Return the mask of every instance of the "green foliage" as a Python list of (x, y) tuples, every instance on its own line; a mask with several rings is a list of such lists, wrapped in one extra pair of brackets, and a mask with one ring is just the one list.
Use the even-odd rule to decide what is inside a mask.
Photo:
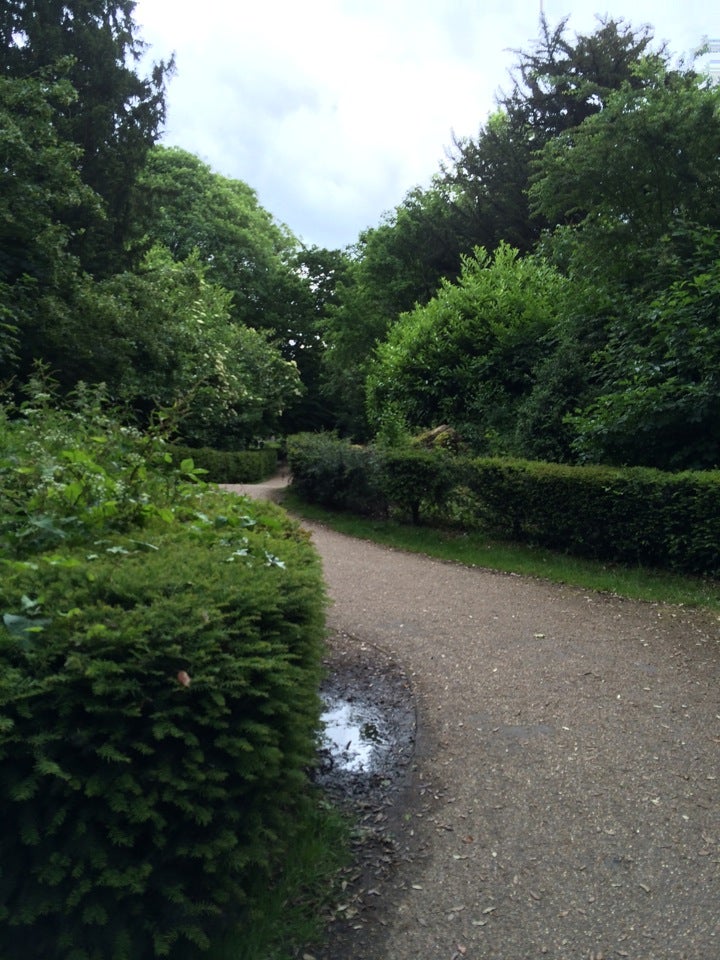
[(720, 426), (717, 415), (720, 380), (717, 363), (720, 357), (720, 249), (716, 231), (695, 231), (696, 253), (685, 277), (673, 283), (649, 304), (640, 306), (631, 321), (617, 322), (610, 328), (606, 345), (595, 359), (602, 377), (602, 390), (593, 401), (566, 418), (575, 435), (574, 450), (582, 459), (599, 462), (652, 465), (664, 469), (709, 469), (720, 465)]
[(586, 119), (581, 125), (549, 141), (540, 155), (530, 194), (533, 209), (553, 223), (576, 224), (572, 262), (579, 273), (586, 269), (622, 279), (628, 285), (652, 289), (653, 284), (665, 285), (674, 224), (688, 222), (716, 227), (720, 221), (720, 178), (717, 167), (717, 155), (720, 138), (720, 89), (702, 84), (693, 73), (670, 73), (651, 64), (637, 74), (644, 81), (640, 90), (628, 84), (608, 96), (602, 111)]
[(133, 19), (135, 0), (43, 0), (42, 4), (25, 0), (5, 0), (0, 9), (0, 74), (30, 85), (41, 76), (52, 86), (54, 79), (68, 79), (74, 96), (56, 104), (52, 122), (53, 134), (77, 155), (76, 169), (85, 185), (102, 202), (85, 208), (67, 207), (62, 214), (62, 225), (72, 233), (72, 251), (79, 255), (84, 269), (106, 275), (128, 266), (133, 239), (134, 185), (148, 150), (157, 137), (165, 116), (164, 85), (173, 64), (154, 64), (149, 77), (140, 77), (135, 68), (144, 50)]
[[(302, 249), (296, 238), (259, 205), (255, 192), (245, 182), (224, 178), (185, 150), (155, 147), (150, 153), (139, 184), (143, 206), (147, 212), (146, 237), (165, 246), (175, 261), (183, 262), (193, 257), (205, 267), (207, 280), (231, 293), (227, 312), (232, 323), (262, 331), (287, 362), (295, 363), (305, 390), (294, 389), (283, 403), (283, 430), (293, 430), (325, 426), (330, 418), (319, 391), (319, 370), (324, 348), (318, 324), (325, 306), (332, 297), (336, 272), (342, 271), (342, 255), (336, 251)], [(263, 377), (265, 395), (274, 378), (284, 380), (279, 369)]]
[[(3, 159), (0, 175), (3, 203), (3, 216), (0, 222), (0, 280), (11, 285), (26, 277), (52, 284), (65, 265), (69, 228), (61, 222), (63, 215), (77, 207), (96, 202), (94, 195), (82, 182), (77, 170), (78, 148), (60, 139), (53, 121), (59, 110), (75, 103), (76, 93), (58, 65), (54, 79), (45, 72), (36, 77), (22, 78), (0, 76), (0, 148)], [(43, 189), (37, 190), (37, 183), (42, 183)]]
[(318, 691), (324, 635), (324, 594), (319, 561), (305, 534), (280, 509), (214, 491), (198, 481), (200, 472), (189, 458), (171, 471), (161, 443), (116, 425), (95, 393), (79, 395), (73, 412), (57, 412), (39, 383), (23, 411), (5, 411), (0, 423), (0, 490), (3, 556), (0, 583), (0, 798), (6, 825), (0, 840), (0, 955), (63, 960), (125, 960), (194, 954), (250, 913), (260, 876), (269, 885), (310, 812), (306, 773), (313, 762), (320, 707)]
[(379, 451), (372, 448), (355, 445), (330, 433), (302, 433), (287, 438), (287, 456), (293, 484), (299, 495), (311, 502), (367, 514), (383, 513), (387, 506), (380, 487), (379, 464), (381, 455)]
[(154, 409), (180, 403), (184, 413), (179, 429), (184, 440), (196, 444), (232, 449), (274, 432), (284, 407), (302, 390), (296, 366), (283, 358), (264, 332), (230, 321), (230, 293), (207, 279), (207, 270), (193, 254), (185, 262), (174, 262), (164, 248), (152, 248), (140, 273), (122, 275), (105, 284), (113, 298), (112, 315), (121, 317), (120, 333), (124, 333), (131, 353), (119, 371), (118, 393), (135, 409), (143, 410), (143, 401), (148, 416)]
[(152, 519), (166, 514), (177, 491), (175, 479), (156, 471), (165, 464), (161, 443), (117, 422), (108, 412), (104, 392), (80, 387), (65, 411), (56, 409), (46, 381), (40, 378), (30, 384), (30, 399), (18, 410), (0, 408), (0, 548), (3, 557), (31, 557), (36, 551), (90, 543), (109, 532), (139, 530)]
[(183, 447), (174, 444), (166, 448), (177, 468), (185, 461), (191, 460), (195, 469), (205, 471), (204, 477), (208, 482), (219, 483), (258, 483), (273, 476), (277, 468), (278, 450), (277, 446), (267, 446), (254, 450), (227, 451), (204, 447), (195, 448)]
[(385, 215), (381, 224), (362, 233), (341, 276), (331, 303), (327, 306), (321, 328), (327, 347), (322, 359), (322, 389), (335, 414), (335, 426), (344, 434), (361, 441), (369, 437), (365, 414), (364, 383), (374, 348), (402, 313), (431, 299), (443, 276), (455, 277), (459, 273), (461, 252), (470, 250), (455, 225), (456, 216), (452, 190), (437, 179), (428, 190), (412, 189), (393, 211)]
[(450, 456), (443, 449), (427, 450), (407, 445), (399, 448), (376, 445), (360, 446), (331, 434), (299, 434), (288, 438), (288, 460), (295, 492), (309, 502), (366, 515), (385, 515), (391, 508), (410, 515), (414, 523), (420, 523), (421, 508), (442, 505), (456, 483)]
[(442, 509), (453, 487), (457, 482), (457, 475), (447, 454), (441, 450), (429, 450), (415, 449), (394, 451), (389, 449), (382, 452), (380, 472), (380, 486), (389, 504), (410, 513), (414, 524), (419, 524), (422, 504)]
[(502, 245), (492, 258), (482, 249), (464, 261), (462, 274), (457, 284), (444, 283), (433, 301), (403, 316), (377, 351), (377, 358), (368, 376), (368, 408), (371, 421), (380, 424), (386, 406), (401, 414), (411, 427), (419, 428), (441, 423), (451, 424), (477, 451), (506, 451), (512, 447), (516, 408), (531, 386), (531, 371), (543, 353), (543, 338), (557, 317), (569, 289), (560, 275), (540, 259), (518, 258), (517, 251)]
[(635, 30), (622, 19), (599, 18), (597, 29), (591, 34), (578, 34), (569, 39), (567, 27), (570, 17), (566, 16), (553, 29), (543, 15), (540, 20), (540, 35), (531, 50), (517, 51), (517, 62), (513, 72), (513, 87), (510, 93), (500, 99), (511, 118), (523, 121), (536, 148), (566, 131), (580, 126), (587, 118), (601, 113), (613, 91), (626, 87), (640, 89), (645, 86), (645, 78), (638, 68), (641, 63), (654, 70), (663, 70), (668, 60), (663, 47), (653, 51), (651, 27), (645, 26)]
[(208, 279), (233, 294), (229, 313), (233, 321), (240, 324), (272, 330), (282, 339), (287, 325), (292, 326), (293, 307), (303, 286), (301, 278), (291, 270), (290, 263), (296, 252), (297, 242), (287, 229), (277, 224), (269, 213), (259, 205), (255, 191), (244, 182), (227, 178), (214, 172), (196, 156), (179, 148), (155, 146), (149, 154), (139, 182), (142, 200), (147, 213), (147, 233), (152, 242), (164, 245), (175, 260), (182, 262), (195, 254), (207, 268)]
[(473, 461), (465, 479), (481, 502), (484, 522), (507, 536), (565, 550), (576, 555), (658, 567), (715, 577), (720, 575), (717, 545), (720, 534), (720, 476), (719, 472), (671, 474), (643, 468), (617, 469), (602, 466), (580, 467), (525, 461), (482, 459)]
[(540, 233), (540, 224), (531, 219), (526, 188), (531, 174), (531, 158), (536, 145), (531, 138), (524, 117), (509, 114), (504, 108), (491, 115), (476, 139), (462, 138), (454, 141), (455, 153), (445, 173), (445, 180), (454, 187), (453, 206), (456, 212), (456, 221), (464, 236), (462, 251), (469, 254), (476, 245), (493, 251), (502, 241), (524, 252), (531, 250)]
[[(312, 312), (312, 299), (293, 262), (297, 243), (260, 208), (249, 186), (217, 178), (187, 153), (156, 151), (161, 171), (153, 171), (154, 151), (139, 194), (136, 182), (164, 116), (164, 84), (171, 67), (159, 64), (145, 80), (132, 69), (143, 49), (133, 21), (133, 0), (31, 3), (11, 0), (0, 11), (0, 137), (3, 216), (0, 225), (0, 379), (24, 383), (37, 360), (49, 365), (65, 393), (81, 382), (105, 385), (116, 400), (129, 404), (128, 421), (146, 425), (159, 408), (183, 402), (183, 439), (194, 444), (237, 447), (274, 431), (283, 412), (303, 393), (296, 366), (263, 334), (245, 323), (252, 319), (266, 326), (289, 323), (294, 311)], [(152, 239), (160, 234), (176, 246), (171, 256), (160, 244), (148, 250)]]
[(69, 251), (71, 232), (65, 220), (69, 214), (82, 210), (97, 211), (99, 199), (82, 181), (77, 171), (79, 148), (60, 139), (54, 121), (58, 111), (73, 105), (76, 95), (66, 76), (69, 64), (58, 64), (53, 76), (47, 70), (26, 78), (0, 76), (0, 186), (3, 214), (0, 220), (0, 379), (7, 380), (18, 373), (23, 378), (29, 369), (30, 355), (43, 356), (34, 333), (40, 318), (61, 312), (68, 289), (76, 283), (79, 272), (77, 261)]
[(621, 20), (604, 19), (592, 34), (569, 37), (566, 17), (553, 29), (541, 15), (539, 36), (530, 49), (515, 51), (517, 59), (511, 75), (513, 80), (511, 90), (498, 96), (498, 109), (481, 128), (477, 138), (464, 138), (455, 142), (455, 151), (444, 177), (454, 190), (455, 221), (463, 232), (465, 252), (479, 245), (492, 251), (503, 241), (526, 253), (532, 250), (546, 227), (553, 224), (539, 209), (531, 211), (527, 196), (536, 152), (564, 131), (574, 128), (602, 109), (610, 93), (627, 84), (636, 89), (644, 84), (636, 68), (646, 56), (653, 63), (663, 63), (663, 52), (650, 53), (652, 38), (647, 28), (635, 31)]
[(2, 799), (5, 821), (0, 882), (0, 944), (4, 955), (15, 955), (30, 934), (33, 957), (93, 958), (173, 955), (176, 943), (187, 940), (202, 947), (241, 910), (245, 888), (263, 870), (268, 877), (293, 838), (295, 822), (307, 800), (305, 772), (314, 759), (323, 622), (319, 566), (303, 536), (274, 510), (206, 495), (178, 530), (145, 529), (141, 545), (135, 537), (114, 537), (88, 557), (87, 551), (67, 552), (60, 563), (50, 554), (3, 574), (0, 601), (5, 617), (26, 617), (24, 639), (6, 623), (1, 649)]
[(436, 523), (490, 532), (505, 537), (562, 550), (573, 555), (643, 565), (714, 577), (720, 576), (717, 546), (720, 536), (720, 471), (671, 473), (641, 468), (586, 467), (497, 458), (472, 458), (414, 448), (356, 448), (335, 437), (302, 435), (289, 439), (288, 451), (295, 493), (308, 502), (363, 514), (371, 513), (367, 505), (408, 511), (416, 524), (422, 511)]
[(125, 402), (139, 423), (146, 424), (157, 410), (177, 405), (183, 416), (178, 429), (183, 439), (196, 444), (233, 448), (274, 432), (284, 408), (301, 389), (297, 368), (285, 359), (264, 333), (230, 321), (230, 293), (207, 279), (207, 269), (194, 254), (183, 262), (175, 262), (163, 247), (150, 249), (139, 269), (96, 282), (85, 276), (75, 285), (65, 309), (37, 316), (23, 341), (24, 367), (40, 356), (57, 372), (63, 390), (69, 391), (79, 382), (104, 383), (114, 397)]

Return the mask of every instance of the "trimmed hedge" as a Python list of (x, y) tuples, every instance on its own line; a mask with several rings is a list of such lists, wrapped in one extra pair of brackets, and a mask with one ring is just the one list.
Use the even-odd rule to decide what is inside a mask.
[(380, 452), (374, 447), (362, 447), (341, 439), (331, 433), (300, 433), (287, 438), (287, 455), (293, 486), (300, 496), (311, 502), (364, 515), (384, 515), (387, 511), (388, 505), (380, 483), (379, 467), (381, 460)]
[(388, 450), (381, 453), (379, 468), (379, 486), (388, 502), (402, 510), (409, 511), (413, 524), (419, 524), (422, 504), (431, 504), (436, 508), (442, 509), (452, 489), (457, 483), (455, 465), (442, 449), (434, 450), (409, 449), (405, 450)]
[(203, 948), (241, 913), (249, 880), (271, 871), (287, 848), (308, 797), (306, 771), (313, 762), (321, 706), (318, 693), (324, 635), (324, 595), (319, 561), (302, 530), (276, 507), (209, 491), (179, 507), (174, 524), (150, 523), (141, 535), (115, 534), (90, 548), (34, 556), (32, 562), (4, 561), (0, 581), (0, 741), (2, 828), (0, 839), (0, 956), (60, 960), (141, 960), (164, 956), (186, 956), (189, 943)]
[(256, 450), (224, 451), (207, 448), (195, 448), (173, 445), (167, 447), (174, 466), (179, 467), (184, 460), (192, 459), (195, 468), (207, 471), (204, 479), (216, 483), (256, 483), (261, 482), (273, 476), (277, 469), (278, 461), (278, 449), (273, 446), (266, 446)]
[(414, 523), (419, 523), (422, 505), (442, 503), (454, 485), (452, 461), (443, 450), (427, 450), (414, 447), (399, 450), (380, 447), (355, 445), (332, 434), (302, 433), (287, 438), (288, 461), (295, 490), (305, 499), (325, 506), (371, 516), (385, 516), (392, 507), (408, 514)]
[(720, 471), (672, 473), (642, 468), (619, 469), (601, 466), (575, 466), (493, 458), (468, 459), (443, 451), (422, 451), (412, 447), (389, 450), (381, 447), (356, 448), (332, 435), (301, 434), (288, 439), (288, 456), (295, 490), (308, 501), (361, 513), (379, 513), (391, 506), (408, 511), (417, 523), (422, 511), (432, 514), (434, 522), (456, 522), (452, 505), (463, 499), (462, 519), (466, 528), (489, 529), (502, 536), (535, 543), (581, 556), (671, 569), (710, 577), (720, 577)]
[(481, 459), (471, 461), (465, 473), (466, 481), (482, 503), (484, 520), (504, 534), (588, 557), (668, 568), (715, 577), (720, 575), (720, 472), (689, 472), (674, 474), (646, 468), (619, 469), (601, 466), (572, 466), (524, 461)]

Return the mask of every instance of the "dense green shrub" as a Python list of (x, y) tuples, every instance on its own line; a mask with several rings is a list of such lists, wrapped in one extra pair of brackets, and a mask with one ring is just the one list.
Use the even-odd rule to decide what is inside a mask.
[(196, 480), (190, 464), (185, 465), (184, 476), (170, 470), (160, 441), (122, 424), (107, 411), (103, 389), (79, 388), (66, 409), (57, 409), (41, 378), (30, 384), (31, 397), (20, 409), (0, 407), (0, 554), (21, 558), (42, 550), (89, 542), (110, 532), (140, 529), (153, 518), (173, 519), (171, 509), (183, 480)]
[(422, 504), (429, 504), (442, 509), (452, 489), (457, 483), (457, 474), (453, 467), (453, 460), (442, 450), (411, 449), (385, 450), (380, 455), (380, 486), (389, 504), (409, 512), (414, 524), (419, 524)]
[(0, 795), (4, 818), (0, 849), (0, 956), (85, 960), (135, 960), (171, 954), (181, 940), (206, 947), (209, 935), (239, 915), (245, 885), (261, 871), (269, 871), (290, 841), (305, 794), (306, 770), (313, 760), (320, 707), (317, 695), (323, 634), (323, 599), (319, 563), (305, 536), (276, 508), (221, 494), (206, 494), (172, 526), (150, 525), (142, 537), (115, 535), (88, 549), (3, 564), (0, 591), (4, 628), (0, 633)]
[(330, 433), (318, 434), (304, 433), (288, 437), (288, 459), (294, 487), (298, 494), (310, 502), (367, 515), (385, 515), (391, 507), (410, 514), (414, 523), (419, 523), (422, 504), (442, 504), (454, 485), (453, 460), (444, 450), (429, 450), (408, 446), (395, 449), (383, 446), (357, 446)]
[(38, 382), (23, 409), (0, 409), (0, 800), (4, 822), (0, 840), (0, 957), (51, 960), (133, 960), (192, 955), (239, 920), (248, 894), (264, 875), (269, 884), (308, 811), (307, 770), (313, 761), (320, 708), (318, 689), (324, 633), (324, 594), (319, 560), (299, 527), (277, 508), (223, 493), (201, 483), (190, 459), (173, 471), (161, 442), (118, 425), (105, 411), (100, 393), (79, 391), (73, 409), (57, 410)]
[(385, 513), (387, 506), (380, 482), (380, 454), (375, 448), (358, 446), (339, 438), (334, 433), (301, 433), (289, 437), (287, 441), (288, 462), (294, 487), (300, 496), (311, 502), (368, 515)]
[(192, 459), (195, 468), (207, 472), (203, 475), (207, 481), (218, 483), (256, 483), (264, 481), (273, 475), (277, 469), (278, 457), (277, 447), (267, 446), (254, 450), (227, 451), (211, 449), (206, 447), (194, 448), (176, 445), (169, 445), (168, 450), (174, 464), (178, 466), (185, 460)]
[(689, 573), (720, 576), (720, 472), (671, 473), (643, 468), (584, 467), (497, 458), (472, 459), (440, 451), (421, 450), (416, 446), (359, 448), (332, 435), (302, 434), (289, 439), (288, 448), (294, 487), (302, 498), (334, 508), (369, 513), (368, 505), (405, 510), (418, 523), (421, 513), (437, 523), (492, 531), (500, 536), (532, 542), (581, 556), (675, 569)]

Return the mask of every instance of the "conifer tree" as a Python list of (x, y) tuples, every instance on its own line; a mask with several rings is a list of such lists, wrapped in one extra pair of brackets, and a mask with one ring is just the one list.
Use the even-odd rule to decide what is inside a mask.
[(80, 257), (83, 268), (100, 277), (129, 266), (132, 258), (134, 184), (150, 147), (156, 140), (165, 116), (164, 84), (172, 70), (172, 61), (156, 63), (149, 77), (141, 77), (135, 70), (145, 49), (133, 20), (135, 0), (6, 0), (0, 7), (0, 76), (19, 79), (36, 77), (57, 68), (58, 76), (67, 77), (78, 95), (56, 114), (53, 122), (59, 138), (79, 147), (78, 169), (85, 184), (103, 199), (104, 217), (88, 207), (67, 211), (68, 225), (73, 234), (73, 249)]

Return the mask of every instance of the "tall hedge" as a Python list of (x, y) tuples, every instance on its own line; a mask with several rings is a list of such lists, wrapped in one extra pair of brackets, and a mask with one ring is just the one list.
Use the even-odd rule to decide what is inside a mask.
[(181, 503), (173, 524), (151, 523), (140, 533), (119, 533), (62, 554), (41, 552), (29, 561), (4, 561), (0, 573), (0, 805), (4, 816), (0, 840), (0, 957), (52, 960), (130, 960), (187, 955), (188, 943), (201, 949), (241, 913), (249, 879), (271, 870), (291, 841), (304, 800), (307, 768), (313, 763), (320, 708), (318, 688), (323, 637), (324, 598), (319, 560), (301, 530), (276, 508), (215, 492)]
[(387, 503), (380, 482), (382, 454), (373, 447), (363, 447), (339, 438), (334, 433), (313, 433), (305, 432), (288, 437), (287, 442), (288, 463), (292, 477), (293, 486), (300, 496), (312, 502), (328, 507), (352, 511), (365, 515), (386, 513)]

